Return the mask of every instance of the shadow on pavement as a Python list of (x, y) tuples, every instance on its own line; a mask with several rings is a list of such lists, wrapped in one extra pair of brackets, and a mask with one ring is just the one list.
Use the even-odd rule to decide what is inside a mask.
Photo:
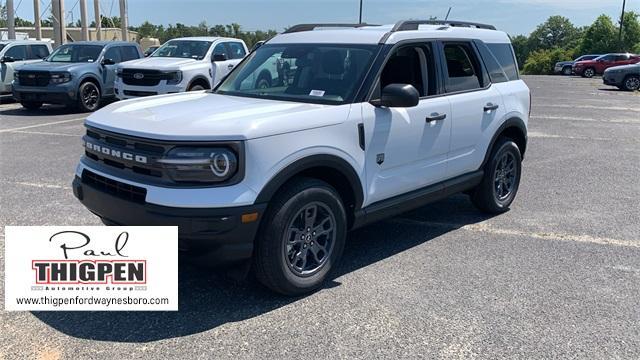
[[(187, 265), (181, 265), (179, 280), (179, 312), (31, 312), (40, 320), (67, 335), (85, 339), (121, 342), (146, 342), (191, 335), (212, 329), (226, 323), (240, 321), (258, 316), (301, 299), (276, 295), (253, 281), (249, 281), (239, 284), (233, 284), (223, 280), (218, 276)], [(340, 286), (339, 277), (422, 244), (465, 225), (483, 221), (489, 218), (474, 208), (466, 196), (459, 195), (400, 216), (410, 220), (452, 224), (452, 226), (424, 227), (407, 226), (393, 220), (384, 221), (350, 233), (342, 259), (342, 264), (336, 271), (333, 279), (326, 284), (324, 288)]]

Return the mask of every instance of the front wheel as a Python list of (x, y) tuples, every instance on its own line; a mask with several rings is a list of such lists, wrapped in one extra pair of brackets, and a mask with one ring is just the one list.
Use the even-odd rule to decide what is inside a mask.
[(501, 213), (507, 211), (515, 198), (519, 185), (521, 174), (521, 154), (517, 144), (508, 138), (500, 138), (495, 145), (490, 158), (484, 169), (484, 176), (481, 183), (473, 192), (471, 196), (472, 202), (481, 210), (488, 213), (495, 214)]
[(568, 76), (572, 74), (572, 68), (568, 66), (566, 67), (564, 67), (562, 71), (563, 75)]
[(623, 86), (624, 90), (629, 91), (635, 91), (640, 89), (640, 76), (635, 75), (631, 75), (626, 77), (623, 83)]
[(205, 87), (199, 84), (194, 84), (196, 85), (192, 85), (187, 91), (198, 91), (205, 90)]
[(256, 277), (264, 285), (274, 291), (286, 295), (300, 295), (314, 290), (322, 285), (341, 257), (345, 242), (347, 226), (345, 209), (337, 192), (329, 185), (316, 179), (302, 178), (290, 183), (279, 193), (271, 204), (263, 220), (263, 225), (257, 240), (254, 262)]
[(596, 75), (595, 69), (591, 68), (586, 68), (583, 73), (583, 77), (590, 78), (591, 78)]
[(79, 92), (78, 107), (82, 112), (92, 112), (98, 109), (100, 106), (101, 97), (100, 90), (97, 85), (92, 82), (88, 81), (81, 84), (79, 88)]

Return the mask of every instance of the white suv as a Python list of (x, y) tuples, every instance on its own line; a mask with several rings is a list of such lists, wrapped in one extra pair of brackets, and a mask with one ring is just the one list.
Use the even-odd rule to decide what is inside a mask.
[(123, 63), (118, 67), (115, 87), (117, 96), (120, 100), (145, 96), (211, 89), (239, 63), (246, 55), (248, 51), (245, 43), (241, 39), (213, 37), (190, 37), (175, 39), (168, 41), (148, 57)]
[[(479, 209), (493, 214), (506, 211), (516, 196), (521, 174), (521, 161), (526, 149), (530, 91), (520, 78), (508, 35), (488, 25), (458, 22), (410, 21), (387, 26), (298, 25), (268, 41), (245, 59), (214, 91), (190, 93), (115, 103), (87, 117), (84, 154), (77, 168), (73, 187), (76, 197), (107, 224), (140, 225), (179, 225), (180, 249), (192, 254), (194, 260), (208, 264), (240, 264), (255, 271), (258, 279), (271, 289), (286, 294), (299, 294), (318, 288), (339, 262), (348, 230), (422, 206), (458, 192), (466, 192)], [(251, 81), (273, 59), (285, 65), (268, 88)]]
[(26, 64), (41, 61), (51, 53), (52, 49), (51, 44), (45, 41), (25, 40), (10, 40), (6, 41), (0, 41), (0, 94), (12, 93), (12, 83), (14, 79), (14, 72), (17, 67)]

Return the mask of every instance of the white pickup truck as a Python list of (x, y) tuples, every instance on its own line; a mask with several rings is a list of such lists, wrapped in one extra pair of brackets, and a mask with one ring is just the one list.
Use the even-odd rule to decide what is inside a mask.
[(17, 67), (29, 63), (41, 61), (49, 55), (52, 49), (50, 43), (43, 41), (21, 40), (9, 40), (5, 41), (0, 41), (0, 94), (12, 93), (12, 82), (14, 79), (14, 72)]
[(125, 62), (119, 66), (115, 85), (116, 95), (119, 99), (126, 99), (147, 96), (211, 89), (248, 54), (248, 50), (245, 43), (241, 39), (214, 37), (189, 37), (175, 39), (168, 41), (147, 58)]

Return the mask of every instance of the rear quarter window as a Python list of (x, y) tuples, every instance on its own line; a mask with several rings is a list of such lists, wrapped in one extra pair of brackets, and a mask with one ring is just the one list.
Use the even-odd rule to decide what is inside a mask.
[(504, 72), (510, 81), (519, 79), (517, 63), (516, 62), (511, 44), (507, 43), (488, 43), (487, 46), (501, 66)]

